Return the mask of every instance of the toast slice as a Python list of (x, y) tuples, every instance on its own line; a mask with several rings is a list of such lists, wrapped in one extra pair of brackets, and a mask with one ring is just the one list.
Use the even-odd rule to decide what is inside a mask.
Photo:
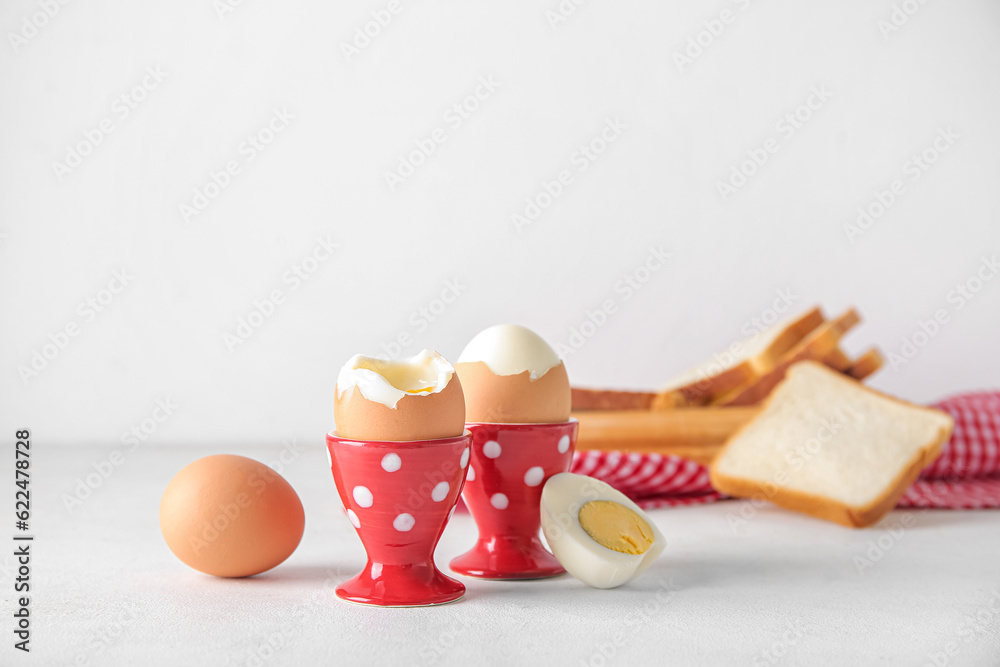
[(653, 401), (652, 409), (667, 409), (675, 407), (705, 405), (724, 395), (750, 383), (769, 372), (780, 359), (809, 333), (824, 323), (824, 317), (819, 307), (815, 307), (805, 313), (791, 317), (748, 339), (733, 344), (724, 352), (678, 376), (666, 384)]
[(713, 404), (723, 406), (754, 405), (764, 399), (783, 378), (788, 368), (795, 363), (807, 360), (823, 360), (837, 347), (843, 335), (860, 322), (860, 316), (853, 308), (838, 317), (821, 325), (809, 333), (801, 340), (776, 364), (768, 371), (753, 381), (717, 399)]
[(954, 425), (951, 417), (942, 411), (917, 406), (872, 390), (818, 362), (808, 361), (794, 364), (764, 404), (761, 412), (731, 436), (710, 467), (712, 484), (717, 490), (730, 495), (768, 500), (780, 506), (851, 527), (865, 527), (875, 523), (888, 513), (922, 470), (937, 458)]

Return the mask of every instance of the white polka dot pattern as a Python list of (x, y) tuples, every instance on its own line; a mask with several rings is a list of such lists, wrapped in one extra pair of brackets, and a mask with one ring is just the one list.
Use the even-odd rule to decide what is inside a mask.
[(495, 509), (502, 510), (507, 508), (509, 503), (508, 497), (502, 493), (495, 493), (490, 499), (491, 504)]
[(561, 437), (558, 443), (558, 451), (561, 453), (565, 453), (568, 451), (570, 444), (570, 440), (569, 436), (565, 435)]
[(402, 462), (400, 456), (395, 453), (389, 453), (382, 458), (381, 467), (388, 472), (395, 472), (399, 470)]
[(544, 480), (544, 470), (540, 467), (536, 466), (529, 469), (524, 476), (524, 481), (527, 486), (532, 487), (538, 486)]
[(352, 510), (348, 509), (346, 513), (352, 524), (356, 529), (360, 529), (360, 521), (356, 513)]
[(441, 502), (446, 498), (450, 490), (450, 484), (444, 481), (437, 484), (432, 491), (431, 496), (432, 500), (436, 502)]
[(483, 455), (488, 458), (495, 459), (499, 457), (502, 451), (499, 442), (490, 440), (483, 445)]
[(353, 498), (358, 505), (363, 508), (368, 508), (372, 506), (374, 498), (372, 493), (366, 486), (355, 486), (352, 492)]
[(415, 526), (415, 518), (410, 513), (401, 513), (393, 520), (393, 527), (400, 532), (408, 532)]

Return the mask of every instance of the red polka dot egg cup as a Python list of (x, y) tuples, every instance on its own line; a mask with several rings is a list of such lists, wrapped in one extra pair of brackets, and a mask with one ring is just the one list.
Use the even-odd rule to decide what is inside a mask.
[(578, 431), (576, 419), (561, 423), (524, 424), (470, 423), (465, 425), (472, 435), (472, 454), (463, 495), (478, 527), (479, 537), (473, 549), (451, 561), (450, 568), (458, 574), (488, 579), (536, 579), (562, 574), (565, 570), (540, 541), (540, 498), (545, 481), (551, 476), (569, 470)]
[(388, 442), (359, 441), (338, 437), (334, 431), (327, 435), (327, 445), (334, 479), (348, 516), (364, 546), (368, 561), (362, 573), (336, 587), (337, 596), (347, 601), (378, 606), (423, 606), (447, 603), (461, 598), (466, 591), (463, 584), (441, 573), (434, 564), (433, 553), (461, 493), (469, 462), (471, 438), (468, 431), (462, 436), (424, 441)]

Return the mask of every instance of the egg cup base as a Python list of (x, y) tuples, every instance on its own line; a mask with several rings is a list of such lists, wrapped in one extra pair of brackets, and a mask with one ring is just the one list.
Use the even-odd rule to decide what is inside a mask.
[[(564, 574), (565, 570), (554, 556), (545, 549), (539, 538), (517, 535), (502, 537), (491, 537), (487, 539), (479, 539), (473, 548), (461, 556), (454, 558), (450, 563), (449, 568), (457, 574), (477, 578), (499, 580), (524, 580), (548, 578)], [(497, 551), (503, 554), (503, 565), (497, 564)]]
[[(369, 562), (362, 573), (336, 587), (337, 597), (348, 602), (364, 605), (386, 607), (416, 607), (440, 605), (456, 601), (465, 595), (466, 589), (463, 584), (441, 573), (433, 563), (414, 565), (383, 565), (379, 578), (372, 578), (372, 563)], [(386, 580), (394, 582), (387, 587)]]

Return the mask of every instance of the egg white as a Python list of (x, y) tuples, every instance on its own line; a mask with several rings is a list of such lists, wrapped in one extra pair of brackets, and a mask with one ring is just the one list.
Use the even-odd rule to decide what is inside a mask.
[[(550, 478), (543, 489), (540, 505), (542, 528), (550, 549), (566, 570), (574, 577), (593, 587), (603, 589), (618, 587), (638, 576), (652, 564), (665, 548), (665, 538), (653, 521), (629, 498), (606, 483), (587, 476), (570, 473), (560, 473)], [(585, 504), (592, 501), (610, 501), (618, 503), (637, 513), (651, 528), (654, 538), (651, 547), (643, 554), (626, 554), (605, 547), (588, 535), (579, 522), (579, 510)]]

